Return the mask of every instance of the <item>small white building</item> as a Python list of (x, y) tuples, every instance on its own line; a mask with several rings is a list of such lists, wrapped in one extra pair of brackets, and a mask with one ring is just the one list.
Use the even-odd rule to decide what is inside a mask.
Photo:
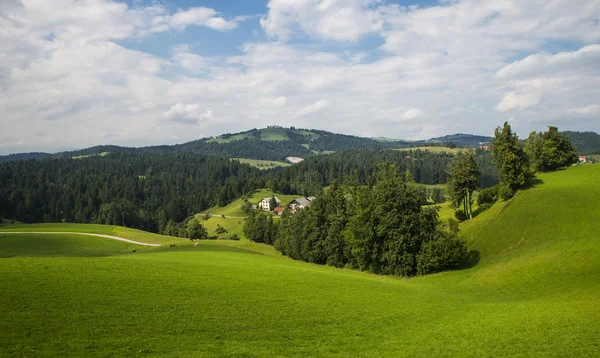
[(280, 205), (281, 201), (279, 198), (275, 197), (275, 201), (276, 203), (275, 207), (271, 207), (271, 203), (272, 197), (266, 197), (261, 200), (258, 204), (258, 208), (261, 210), (266, 211), (272, 211), (277, 207)]
[(301, 197), (295, 199), (288, 205), (290, 212), (290, 213), (295, 214), (297, 210), (306, 208), (310, 206), (315, 197)]

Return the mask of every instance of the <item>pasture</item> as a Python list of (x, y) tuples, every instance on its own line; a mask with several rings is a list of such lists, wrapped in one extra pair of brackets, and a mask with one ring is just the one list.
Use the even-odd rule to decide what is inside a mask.
[(262, 170), (272, 169), (278, 167), (283, 167), (290, 166), (291, 164), (283, 162), (278, 161), (262, 160), (251, 159), (239, 158), (232, 158), (232, 160), (236, 160), (242, 163), (246, 163), (250, 165), (258, 168)]
[[(568, 357), (597, 356), (600, 349), (600, 216), (600, 166), (588, 165), (539, 176), (534, 186), (517, 194), (511, 201), (497, 204), (460, 228), (470, 250), (470, 261), (460, 270), (409, 279), (381, 276), (294, 261), (279, 255), (269, 246), (244, 241), (203, 241), (199, 247), (178, 243), (176, 249), (165, 245), (132, 253), (129, 244), (120, 242), (106, 243), (100, 238), (92, 238), (83, 247), (67, 236), (32, 255), (44, 237), (22, 234), (19, 239), (0, 236), (0, 251), (5, 258), (0, 259), (0, 317), (0, 356), (234, 356), (357, 356), (432, 357), (533, 356)], [(150, 241), (169, 243), (176, 239), (147, 234)], [(124, 236), (145, 234), (112, 227)], [(56, 225), (57, 231), (66, 231), (72, 224)], [(103, 230), (93, 225), (87, 230)], [(68, 255), (56, 255), (63, 249)]]

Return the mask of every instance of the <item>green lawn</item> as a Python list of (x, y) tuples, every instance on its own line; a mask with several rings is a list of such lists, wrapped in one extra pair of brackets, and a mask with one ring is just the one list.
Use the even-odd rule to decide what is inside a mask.
[(240, 158), (232, 158), (232, 160), (236, 160), (242, 163), (246, 163), (258, 168), (264, 170), (270, 169), (278, 167), (283, 167), (290, 166), (290, 164), (288, 163), (278, 161), (260, 160)]
[[(277, 254), (271, 247), (243, 241), (204, 241), (199, 248), (188, 243), (172, 248), (163, 246), (132, 253), (128, 244), (116, 242), (110, 249), (98, 237), (88, 239), (102, 248), (78, 247), (82, 238), (64, 238), (69, 257), (56, 257), (56, 249), (40, 250), (39, 257), (29, 257), (41, 237), (24, 235), (19, 241), (0, 237), (0, 253), (13, 257), (0, 259), (0, 356), (127, 356), (138, 355), (174, 356), (259, 356), (514, 357), (568, 357), (599, 356), (600, 337), (600, 166), (588, 165), (538, 176), (543, 183), (517, 194), (511, 201), (497, 204), (462, 227), (462, 235), (468, 242), (472, 263), (462, 270), (409, 279), (386, 277), (294, 261)], [(95, 250), (104, 250), (101, 255), (89, 254)]]

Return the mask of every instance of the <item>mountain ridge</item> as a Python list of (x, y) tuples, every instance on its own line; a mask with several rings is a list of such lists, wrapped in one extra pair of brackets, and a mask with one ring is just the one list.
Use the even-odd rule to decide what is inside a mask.
[(418, 146), (446, 143), (452, 141), (455, 145), (467, 147), (477, 147), (480, 142), (490, 140), (490, 137), (461, 133), (423, 140), (412, 141), (379, 137), (373, 138), (329, 132), (324, 130), (289, 127), (270, 126), (262, 129), (255, 128), (237, 133), (225, 133), (218, 136), (207, 137), (175, 145), (159, 145), (140, 147), (132, 147), (113, 145), (98, 145), (77, 150), (53, 153), (39, 152), (17, 153), (0, 156), (0, 162), (63, 157), (74, 157), (78, 158), (104, 153), (127, 152), (160, 153), (185, 152), (191, 152), (199, 154), (222, 156), (232, 158), (243, 158), (265, 160), (276, 160), (283, 161), (287, 156), (303, 157), (348, 149), (375, 148), (406, 148)]

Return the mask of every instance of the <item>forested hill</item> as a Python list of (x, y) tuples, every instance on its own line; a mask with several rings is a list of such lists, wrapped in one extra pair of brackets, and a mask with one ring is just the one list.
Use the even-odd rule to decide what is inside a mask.
[(578, 149), (579, 153), (583, 155), (600, 154), (600, 134), (593, 132), (587, 132), (565, 131), (564, 133), (569, 137), (574, 147)]
[(483, 143), (489, 142), (494, 138), (485, 136), (468, 134), (458, 133), (456, 134), (448, 135), (441, 137), (432, 138), (426, 142), (431, 143), (438, 143), (442, 144), (447, 143), (452, 143), (459, 147), (469, 147), (478, 148), (482, 142)]
[[(249, 165), (216, 156), (205, 156), (191, 153), (112, 153), (79, 159), (63, 158), (48, 158), (41, 160), (15, 161), (0, 164), (0, 216), (24, 222), (68, 222), (114, 224), (162, 233), (167, 229), (167, 225), (180, 222), (191, 215), (216, 205), (222, 206), (256, 189), (265, 188), (284, 194), (316, 195), (324, 188), (336, 182), (351, 185), (370, 185), (378, 163), (382, 162), (395, 163), (403, 172), (410, 171), (415, 182), (427, 184), (442, 184), (446, 182), (448, 164), (453, 158), (452, 154), (416, 150), (412, 151), (382, 150), (376, 148), (346, 150), (327, 155), (310, 157), (298, 165), (267, 171), (262, 171)], [(481, 170), (481, 183), (483, 187), (497, 184), (497, 179), (489, 151), (476, 150), (476, 158)]]
[(300, 129), (294, 128), (271, 127), (260, 129), (255, 129), (238, 133), (227, 133), (217, 137), (205, 138), (181, 144), (152, 146), (138, 148), (109, 145), (96, 146), (80, 150), (57, 153), (23, 153), (0, 156), (0, 162), (34, 159), (70, 157), (79, 157), (111, 153), (180, 153), (184, 152), (232, 158), (241, 158), (282, 161), (289, 156), (305, 158), (317, 154), (349, 149), (394, 148), (401, 148), (451, 142), (458, 146), (477, 147), (479, 142), (488, 140), (488, 137), (475, 136), (466, 134), (460, 134), (420, 141), (384, 140), (340, 134), (319, 130)]

